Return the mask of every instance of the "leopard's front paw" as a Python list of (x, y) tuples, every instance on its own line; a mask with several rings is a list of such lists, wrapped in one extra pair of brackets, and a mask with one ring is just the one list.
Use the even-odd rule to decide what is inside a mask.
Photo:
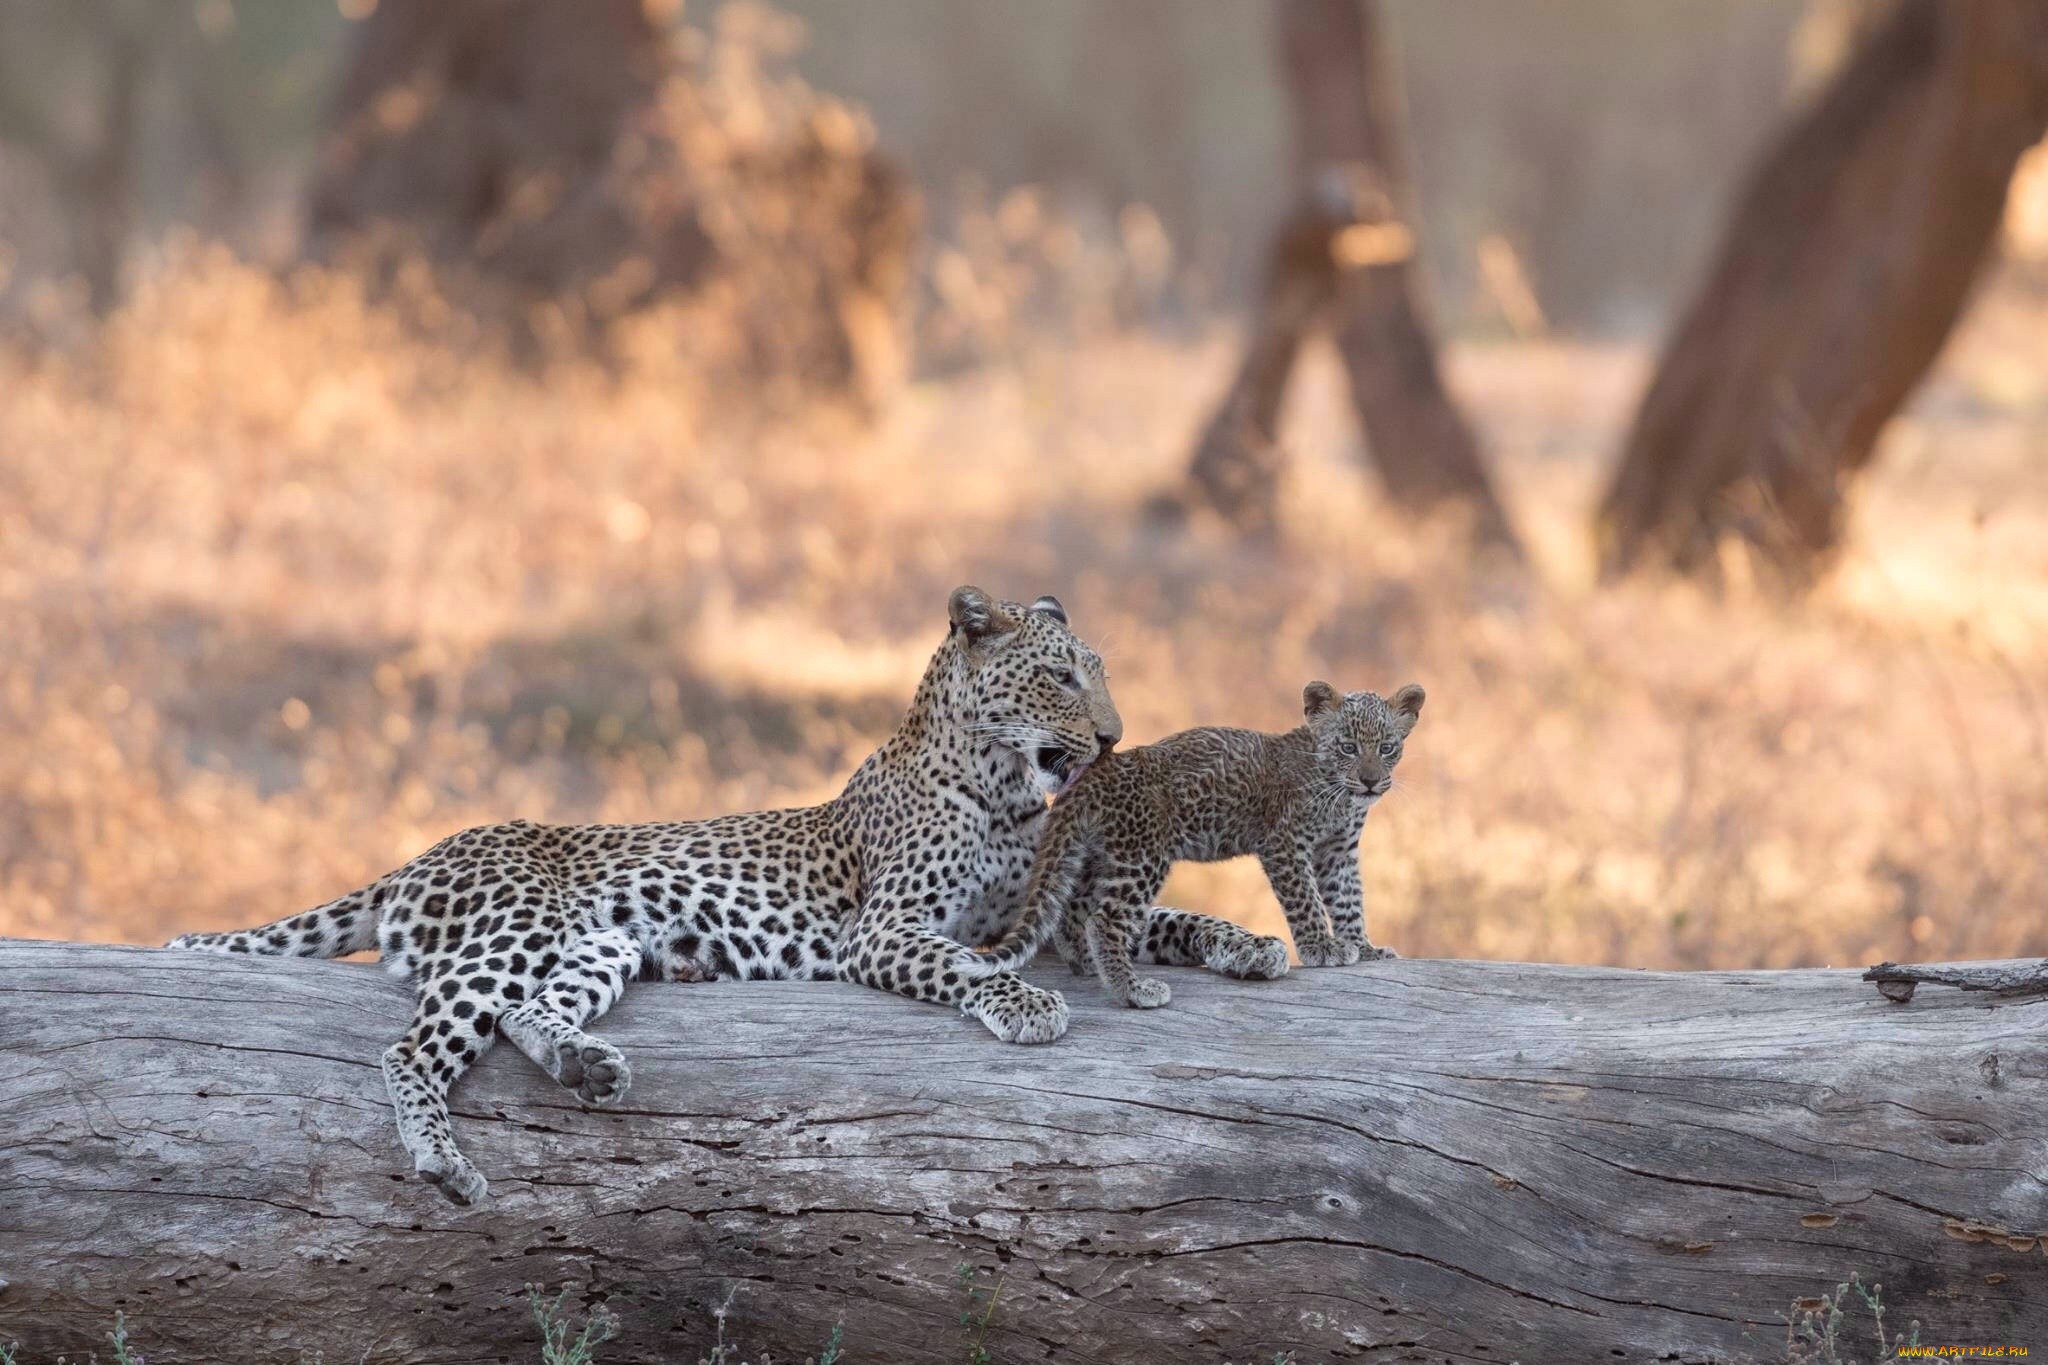
[(1166, 982), (1153, 978), (1141, 978), (1134, 981), (1124, 1002), (1131, 1007), (1141, 1009), (1160, 1008), (1171, 1000), (1171, 988)]
[(1345, 942), (1334, 937), (1325, 937), (1296, 942), (1297, 952), (1304, 967), (1346, 966), (1355, 964), (1360, 960), (1361, 950), (1358, 944)]
[(1286, 974), (1289, 968), (1287, 945), (1282, 939), (1272, 936), (1247, 936), (1213, 952), (1207, 963), (1210, 968), (1224, 975), (1241, 979), (1273, 979)]
[(446, 1156), (427, 1154), (416, 1159), (416, 1171), (422, 1178), (436, 1186), (446, 1198), (458, 1206), (467, 1207), (481, 1203), (488, 1193), (487, 1182), (469, 1161), (457, 1152)]
[(1365, 961), (1397, 960), (1401, 957), (1397, 951), (1387, 947), (1367, 943), (1363, 949), (1360, 960)]
[(1247, 966), (1242, 975), (1251, 979), (1274, 979), (1286, 974), (1289, 969), (1289, 960), (1286, 942), (1276, 936), (1259, 936), (1249, 950)]
[(979, 1019), (1001, 1041), (1029, 1044), (1049, 1042), (1063, 1036), (1068, 1026), (1068, 1009), (1061, 994), (1026, 984), (1013, 973), (1003, 972), (980, 981), (961, 1002), (963, 1011)]

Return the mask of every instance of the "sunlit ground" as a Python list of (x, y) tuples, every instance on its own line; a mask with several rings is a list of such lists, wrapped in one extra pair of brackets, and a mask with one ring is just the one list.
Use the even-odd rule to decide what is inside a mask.
[[(1645, 353), (1544, 344), (1470, 346), (1452, 359), (1535, 555), (1533, 580), (1519, 589), (1473, 580), (1444, 528), (1403, 524), (1380, 509), (1333, 370), (1319, 358), (1298, 386), (1285, 544), (1248, 551), (1205, 525), (1172, 539), (1145, 530), (1141, 503), (1172, 475), (1232, 360), (1227, 331), (1189, 341), (1113, 331), (1016, 342), (1002, 363), (908, 386), (869, 427), (843, 418), (755, 421), (676, 372), (526, 377), (486, 357), (415, 345), (337, 280), (281, 290), (256, 273), (201, 259), (163, 268), (101, 342), (56, 359), (0, 353), (0, 933), (134, 942), (265, 920), (347, 891), (465, 824), (520, 816), (558, 821), (676, 819), (828, 796), (906, 703), (956, 582), (1066, 600), (1078, 631), (1104, 649), (1132, 743), (1195, 723), (1288, 727), (1310, 677), (1350, 688), (1425, 683), (1430, 700), (1392, 794), (1368, 824), (1363, 859), (1372, 933), (1405, 953), (1706, 967), (2040, 954), (2048, 919), (2048, 393), (2027, 357), (2048, 353), (2048, 304), (2012, 283), (1989, 299), (1886, 445), (1838, 573), (1797, 605), (1665, 585), (1592, 586), (1582, 528), (1649, 360)], [(1170, 898), (1276, 928), (1280, 920), (1254, 864), (1180, 871)]]

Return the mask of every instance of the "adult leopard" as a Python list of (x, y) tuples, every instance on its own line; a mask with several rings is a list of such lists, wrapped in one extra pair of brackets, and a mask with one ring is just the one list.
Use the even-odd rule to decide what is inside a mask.
[(639, 975), (677, 979), (845, 979), (962, 1009), (1007, 1042), (1048, 1042), (1066, 1031), (1064, 999), (985, 965), (966, 945), (990, 941), (1006, 927), (1022, 898), (1050, 794), (1067, 787), (1123, 733), (1098, 654), (1072, 634), (1059, 601), (1045, 596), (1026, 607), (963, 585), (949, 596), (947, 630), (897, 731), (857, 769), (839, 796), (821, 805), (679, 823), (553, 827), (524, 822), (465, 829), (369, 885), (318, 908), (252, 930), (180, 936), (168, 946), (219, 952), (327, 957), (372, 949), (418, 988), (412, 1027), (382, 1057), (402, 1140), (421, 1175), (463, 1206), (484, 1198), (488, 1184), (454, 1143), (447, 1102), (449, 1087), (502, 1034), (588, 1104), (616, 1103), (631, 1081), (625, 1057), (585, 1029)]

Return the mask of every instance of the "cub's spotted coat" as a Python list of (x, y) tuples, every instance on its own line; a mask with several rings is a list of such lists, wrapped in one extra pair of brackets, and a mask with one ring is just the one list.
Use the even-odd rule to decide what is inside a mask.
[(1248, 854), (1258, 856), (1283, 909), (1304, 966), (1343, 965), (1396, 954), (1372, 945), (1365, 932), (1357, 846), (1369, 808), (1392, 786), (1392, 772), (1424, 701), (1423, 688), (1409, 684), (1386, 700), (1368, 691), (1339, 696), (1324, 682), (1304, 689), (1305, 725), (1280, 735), (1225, 728), (1193, 729), (1103, 759), (1052, 809), (1019, 922), (988, 957), (990, 968), (1015, 969), (1057, 932), (1062, 956), (1079, 972), (1090, 962), (1110, 994), (1136, 1008), (1163, 1006), (1171, 994), (1165, 982), (1138, 976), (1133, 961), (1205, 966), (1235, 976), (1275, 976), (1287, 969), (1284, 945), (1211, 917), (1153, 907), (1154, 898), (1175, 860), (1215, 861)]
[(1122, 735), (1098, 655), (1071, 633), (1058, 601), (1043, 597), (1027, 608), (962, 586), (948, 600), (949, 627), (898, 730), (852, 776), (840, 797), (818, 806), (676, 823), (559, 827), (520, 822), (464, 830), (366, 887), (308, 912), (248, 931), (181, 936), (169, 946), (213, 951), (327, 957), (374, 948), (419, 991), (411, 1028), (382, 1058), (403, 1141), (420, 1174), (461, 1205), (483, 1198), (487, 1184), (454, 1143), (447, 1105), (448, 1087), (502, 1034), (588, 1104), (616, 1102), (631, 1080), (627, 1059), (585, 1027), (617, 1001), (630, 979), (845, 979), (960, 1008), (1006, 1041), (1047, 1042), (1066, 1031), (1064, 1000), (988, 966), (965, 945), (992, 940), (1016, 915), (1046, 812), (1045, 795), (1068, 785)]

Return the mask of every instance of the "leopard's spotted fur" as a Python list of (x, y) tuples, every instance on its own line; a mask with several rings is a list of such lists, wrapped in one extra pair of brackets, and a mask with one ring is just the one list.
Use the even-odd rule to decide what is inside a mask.
[(551, 827), (522, 822), (463, 830), (368, 886), (314, 910), (245, 932), (183, 935), (169, 946), (215, 951), (327, 957), (374, 948), (419, 991), (412, 1026), (382, 1059), (403, 1141), (419, 1172), (459, 1204), (481, 1199), (487, 1184), (454, 1143), (447, 1104), (448, 1087), (502, 1034), (588, 1104), (616, 1102), (631, 1080), (618, 1049), (585, 1031), (635, 977), (847, 979), (962, 1009), (1007, 1041), (1046, 1042), (1066, 1031), (1064, 1000), (1006, 972), (993, 975), (966, 945), (992, 940), (1017, 913), (1051, 792), (1068, 784), (1122, 735), (1098, 655), (1070, 632), (1064, 610), (1050, 597), (1023, 607), (963, 586), (948, 600), (949, 627), (898, 730), (854, 774), (839, 797), (818, 806), (678, 823)]
[(988, 958), (991, 968), (1014, 969), (1057, 933), (1062, 956), (1079, 972), (1091, 963), (1108, 991), (1124, 1003), (1144, 1009), (1164, 1004), (1171, 994), (1165, 982), (1139, 976), (1134, 961), (1201, 966), (1239, 976), (1275, 976), (1286, 970), (1285, 946), (1219, 919), (1154, 906), (1154, 899), (1175, 860), (1212, 861), (1249, 854), (1259, 857), (1306, 966), (1343, 965), (1396, 954), (1372, 944), (1365, 932), (1357, 845), (1369, 809), (1391, 787), (1393, 771), (1425, 698), (1420, 686), (1408, 685), (1387, 699), (1362, 691), (1340, 697), (1324, 682), (1304, 689), (1305, 724), (1281, 735), (1215, 727), (1190, 730), (1102, 759), (1052, 810), (1020, 919)]

